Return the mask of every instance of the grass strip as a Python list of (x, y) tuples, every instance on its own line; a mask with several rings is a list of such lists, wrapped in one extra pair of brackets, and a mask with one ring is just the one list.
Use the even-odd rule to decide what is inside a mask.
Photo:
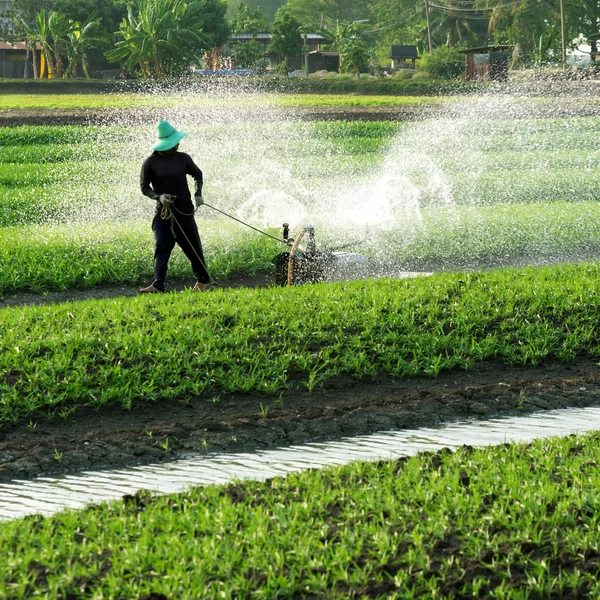
[[(153, 277), (153, 254), (154, 242), (149, 223), (116, 223), (110, 224), (29, 227), (0, 229), (0, 294), (18, 291), (36, 292), (74, 288), (88, 288), (104, 284), (139, 284)], [(260, 273), (273, 271), (272, 259), (280, 249), (276, 242), (241, 231), (237, 225), (215, 221), (201, 224), (206, 259), (213, 278), (222, 280), (237, 275), (252, 277)], [(189, 262), (177, 246), (169, 264), (169, 277), (193, 279)]]
[(6, 556), (0, 564), (0, 585), (6, 598), (40, 597), (217, 598), (495, 598), (500, 599), (596, 597), (600, 594), (599, 520), (600, 516), (600, 433), (538, 441), (532, 444), (427, 453), (399, 460), (306, 471), (262, 483), (252, 482), (195, 488), (183, 494), (155, 497), (143, 492), (81, 511), (66, 511), (50, 518), (34, 516), (0, 525), (0, 541)]
[(0, 425), (40, 412), (50, 415), (84, 405), (99, 408), (113, 404), (130, 410), (135, 403), (159, 400), (182, 400), (208, 392), (275, 394), (290, 387), (311, 390), (331, 378), (342, 375), (368, 380), (383, 374), (395, 377), (436, 376), (443, 370), (469, 368), (478, 361), (499, 360), (507, 364), (534, 366), (548, 359), (571, 361), (578, 355), (599, 356), (600, 327), (597, 317), (600, 295), (597, 287), (600, 266), (583, 264), (477, 273), (451, 273), (413, 280), (381, 280), (287, 288), (220, 290), (198, 295), (190, 293), (3, 309), (0, 315)]
[[(431, 208), (410, 216), (391, 230), (371, 229), (366, 242), (353, 248), (369, 257), (375, 266), (381, 264), (407, 270), (434, 270), (488, 267), (522, 262), (539, 263), (591, 258), (600, 255), (600, 207), (597, 202), (554, 202), (545, 204)], [(127, 222), (83, 225), (28, 226), (0, 229), (0, 295), (20, 291), (64, 290), (71, 288), (88, 288), (105, 284), (138, 284), (153, 276), (152, 255), (154, 241), (148, 223)], [(223, 280), (235, 275), (253, 276), (273, 272), (272, 258), (282, 249), (277, 243), (253, 233), (247, 233), (238, 224), (206, 219), (199, 222), (208, 263), (213, 277)], [(319, 235), (319, 243), (326, 245), (328, 235), (332, 245), (357, 236), (356, 231), (336, 230), (327, 222), (314, 221)], [(190, 277), (189, 262), (177, 248), (170, 265), (170, 274), (177, 277)], [(278, 230), (269, 230), (277, 236)]]
[(453, 97), (368, 95), (314, 94), (270, 94), (258, 93), (238, 94), (232, 97), (204, 94), (193, 94), (193, 88), (182, 98), (181, 93), (135, 94), (110, 93), (100, 94), (11, 94), (2, 97), (2, 111), (20, 110), (89, 109), (93, 110), (134, 108), (163, 108), (181, 106), (184, 102), (187, 108), (274, 107), (370, 107), (436, 104), (452, 101)]

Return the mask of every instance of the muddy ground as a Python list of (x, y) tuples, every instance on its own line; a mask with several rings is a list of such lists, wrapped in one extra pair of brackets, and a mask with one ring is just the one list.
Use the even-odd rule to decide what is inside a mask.
[(336, 378), (310, 395), (304, 391), (288, 391), (279, 398), (248, 394), (205, 395), (184, 403), (176, 401), (138, 404), (129, 411), (114, 408), (98, 412), (83, 407), (67, 418), (57, 416), (51, 420), (40, 416), (0, 428), (0, 479), (29, 478), (42, 474), (160, 462), (198, 453), (252, 450), (371, 433), (379, 431), (429, 426), (457, 420), (487, 418), (499, 415), (518, 414), (549, 409), (600, 405), (600, 369), (595, 361), (580, 359), (570, 365), (548, 363), (536, 368), (517, 368), (495, 363), (485, 363), (468, 372), (462, 371), (443, 373), (436, 379), (395, 380), (384, 375), (373, 381), (360, 382), (347, 378)]

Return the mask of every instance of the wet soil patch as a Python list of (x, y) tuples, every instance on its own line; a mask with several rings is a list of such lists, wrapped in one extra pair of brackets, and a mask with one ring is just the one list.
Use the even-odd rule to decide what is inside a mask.
[(40, 416), (0, 428), (0, 479), (29, 478), (42, 474), (106, 468), (167, 461), (198, 453), (247, 451), (377, 432), (428, 426), (464, 419), (479, 419), (560, 408), (600, 406), (600, 369), (597, 362), (582, 358), (570, 364), (550, 362), (536, 368), (518, 368), (496, 363), (484, 363), (469, 371), (445, 372), (436, 379), (395, 380), (385, 375), (370, 381), (358, 381), (343, 377), (331, 380), (310, 395), (305, 390), (288, 391), (277, 397), (248, 394), (199, 396), (185, 403), (176, 401), (137, 404), (129, 411), (115, 408), (98, 411), (82, 408), (66, 418), (57, 416), (51, 420)]
[[(464, 117), (464, 108), (448, 103), (428, 103), (412, 105), (366, 106), (308, 106), (247, 109), (253, 122), (270, 122), (283, 120), (313, 121), (418, 121), (442, 117)], [(157, 110), (146, 108), (68, 109), (18, 109), (0, 110), (0, 127), (10, 127), (26, 125), (56, 126), (61, 125), (115, 125), (121, 123), (144, 125), (155, 119)], [(469, 111), (469, 119), (507, 118), (512, 120), (522, 118), (558, 118), (600, 116), (600, 106), (593, 103), (580, 102), (578, 98), (562, 99), (558, 102), (548, 98), (548, 102), (532, 104), (518, 110), (512, 109), (490, 111), (488, 107), (472, 107)], [(195, 123), (214, 123), (222, 117), (223, 122), (229, 122), (231, 118), (229, 110), (211, 110), (190, 108), (185, 110), (189, 119)], [(160, 108), (161, 114), (168, 116), (169, 109)], [(174, 113), (179, 109), (173, 106)]]
[[(129, 297), (139, 295), (140, 288), (147, 286), (151, 282), (152, 276), (135, 284), (103, 284), (86, 289), (76, 288), (70, 288), (66, 290), (50, 290), (43, 292), (30, 292), (26, 291), (6, 292), (4, 296), (0, 296), (0, 308), (15, 306), (40, 305), (94, 299), (103, 299)], [(207, 291), (224, 288), (253, 288), (274, 285), (274, 275), (265, 273), (250, 277), (245, 275), (233, 276), (225, 280), (215, 280), (208, 285)], [(186, 279), (170, 278), (167, 287), (167, 293), (175, 293), (191, 289), (194, 283), (193, 279)]]

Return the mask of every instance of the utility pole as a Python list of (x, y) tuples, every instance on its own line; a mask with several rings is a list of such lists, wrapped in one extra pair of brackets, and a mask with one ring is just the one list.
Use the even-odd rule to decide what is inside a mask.
[(560, 9), (561, 27), (562, 49), (562, 64), (564, 70), (566, 63), (566, 57), (565, 34), (564, 11), (563, 0), (560, 0)]
[[(430, 16), (430, 12), (428, 0), (425, 0), (425, 4), (427, 23), (428, 41), (429, 53), (432, 54), (432, 42), (431, 37)], [(562, 5), (562, 0), (560, 0), (561, 2), (561, 7)]]

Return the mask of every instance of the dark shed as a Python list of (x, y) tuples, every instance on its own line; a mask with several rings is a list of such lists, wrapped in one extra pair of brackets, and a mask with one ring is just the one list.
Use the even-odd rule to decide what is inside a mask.
[(508, 64), (509, 54), (513, 47), (510, 45), (493, 45), (489, 44), (485, 46), (460, 50), (466, 56), (465, 65), (465, 79), (471, 81), (505, 81), (508, 76)]
[(391, 45), (390, 50), (389, 57), (392, 61), (391, 68), (392, 70), (407, 69), (415, 69), (416, 61), (419, 57), (417, 51), (417, 47), (413, 45)]
[[(25, 42), (0, 42), (0, 78), (23, 78), (24, 74), (25, 61), (27, 55)], [(41, 47), (38, 42), (36, 45), (36, 61), (39, 66), (41, 52)], [(33, 57), (33, 53), (31, 53), (29, 61), (29, 78), (33, 77), (33, 67), (32, 63)]]
[(309, 74), (319, 71), (326, 71), (337, 72), (339, 69), (339, 52), (323, 52), (317, 50), (309, 52), (307, 57)]

